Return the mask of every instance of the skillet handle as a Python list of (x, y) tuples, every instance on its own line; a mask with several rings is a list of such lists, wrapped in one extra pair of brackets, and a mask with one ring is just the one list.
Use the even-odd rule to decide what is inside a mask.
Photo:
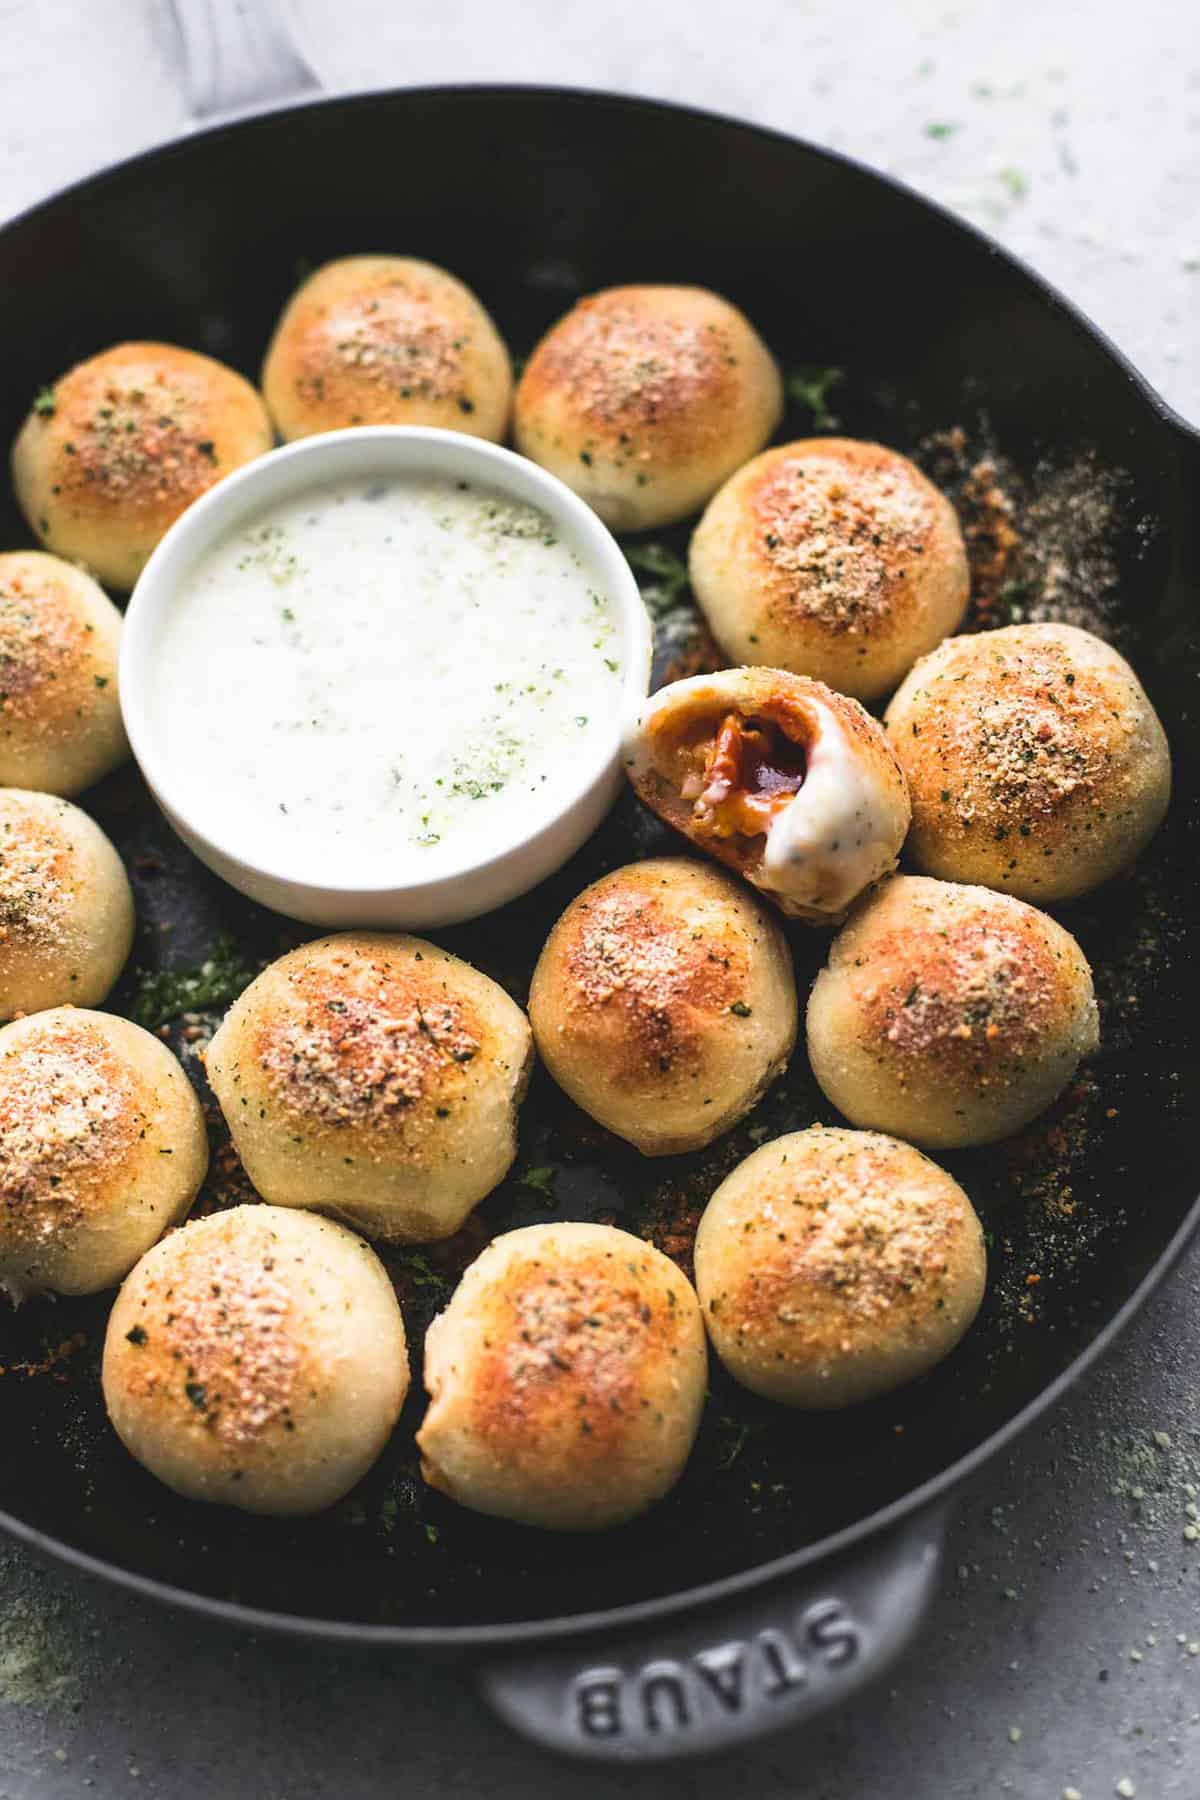
[(517, 1732), (550, 1749), (582, 1759), (640, 1765), (729, 1749), (785, 1728), (803, 1725), (828, 1708), (843, 1702), (883, 1672), (916, 1633), (939, 1582), (947, 1510), (944, 1504), (930, 1508), (825, 1563), (736, 1597), (658, 1624), (501, 1654), (483, 1663), (476, 1673), (486, 1702)]
[(319, 92), (319, 83), (290, 40), (290, 34), (281, 19), (276, 0), (170, 0), (180, 30), (191, 111), (199, 120), (243, 112)]

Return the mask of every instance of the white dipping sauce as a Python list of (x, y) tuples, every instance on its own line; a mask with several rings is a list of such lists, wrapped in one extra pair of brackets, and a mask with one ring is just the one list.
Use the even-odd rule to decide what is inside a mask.
[(274, 505), (201, 555), (166, 610), (155, 649), (151, 708), (177, 802), (198, 827), (257, 863), (314, 879), (371, 885), (434, 877), (497, 852), (557, 811), (587, 766), (598, 767), (619, 729), (619, 640), (610, 603), (543, 513), (477, 483), (422, 476), (326, 483)]

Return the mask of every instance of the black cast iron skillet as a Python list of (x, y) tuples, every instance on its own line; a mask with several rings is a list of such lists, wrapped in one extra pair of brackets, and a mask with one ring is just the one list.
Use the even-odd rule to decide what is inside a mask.
[[(928, 435), (960, 425), (967, 444), (939, 467), (994, 450), (1024, 527), (1065, 531), (1070, 546), (1051, 611), (1105, 603), (1104, 626), (1136, 660), (1173, 739), (1178, 785), (1169, 823), (1137, 874), (1063, 915), (1094, 959), (1104, 1012), (1104, 1049), (1062, 1106), (1016, 1145), (946, 1158), (975, 1198), (992, 1236), (990, 1299), (961, 1351), (923, 1383), (845, 1416), (809, 1419), (758, 1404), (715, 1373), (702, 1436), (684, 1483), (644, 1520), (598, 1538), (561, 1539), (474, 1517), (421, 1488), (411, 1455), (420, 1381), (391, 1451), (348, 1503), (309, 1523), (271, 1523), (182, 1503), (138, 1469), (103, 1425), (96, 1370), (108, 1297), (0, 1314), (0, 1505), (7, 1528), (43, 1551), (184, 1607), (314, 1637), (470, 1652), (492, 1704), (528, 1734), (579, 1753), (630, 1759), (711, 1747), (804, 1719), (873, 1675), (913, 1632), (937, 1577), (943, 1506), (959, 1483), (1039, 1416), (1100, 1352), (1166, 1271), (1196, 1221), (1200, 1147), (1189, 1107), (1197, 1076), (1196, 850), (1200, 803), (1193, 711), (1200, 672), (1200, 538), (1191, 507), (1200, 482), (1200, 443), (1077, 312), (987, 239), (895, 184), (842, 158), (766, 131), (679, 108), (602, 95), (522, 89), (440, 89), (333, 100), (232, 123), (144, 156), (68, 191), (0, 231), (0, 437), (9, 440), (37, 387), (77, 358), (123, 336), (156, 336), (203, 348), (251, 372), (300, 264), (347, 251), (394, 247), (440, 260), (474, 285), (520, 349), (580, 291), (628, 279), (707, 282), (742, 303), (784, 361), (843, 365), (835, 406), (844, 429), (934, 456)], [(416, 1336), (484, 1235), (507, 1225), (563, 1215), (614, 1219), (685, 1252), (697, 1205), (761, 1136), (829, 1117), (802, 1058), (747, 1125), (705, 1154), (649, 1164), (587, 1123), (540, 1076), (530, 1094), (516, 1174), (485, 1204), (477, 1237), (421, 1261), (390, 1259)], [(268, 956), (299, 935), (238, 899), (191, 860), (127, 772), (87, 798), (133, 868), (142, 923), (135, 965), (195, 962), (224, 930), (251, 956)], [(442, 935), (521, 996), (545, 929), (569, 896), (601, 869), (664, 845), (662, 830), (627, 799), (575, 865), (506, 912)], [(824, 956), (822, 934), (793, 933), (802, 987)], [(1005, 587), (1036, 607), (1046, 571)], [(26, 541), (12, 512), (2, 541)], [(802, 407), (787, 429), (812, 428)], [(131, 1004), (132, 978), (111, 1004)]]

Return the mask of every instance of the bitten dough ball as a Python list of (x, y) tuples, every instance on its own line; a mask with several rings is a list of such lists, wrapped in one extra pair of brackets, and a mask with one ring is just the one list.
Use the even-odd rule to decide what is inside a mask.
[(432, 1401), (417, 1437), (425, 1480), (462, 1504), (482, 1512), (550, 1529), (576, 1531), (614, 1526), (643, 1511), (670, 1489), (681, 1475), (697, 1433), (707, 1378), (704, 1331), (695, 1292), (676, 1266), (651, 1245), (617, 1228), (584, 1223), (534, 1225), (499, 1236), (467, 1270), (449, 1305), (428, 1330), (424, 1376)]
[(264, 362), (262, 384), (267, 406), (281, 436), (288, 440), (349, 426), (393, 424), (443, 427), (501, 442), (506, 435), (512, 399), (512, 370), (508, 352), (487, 312), (465, 284), (432, 263), (396, 256), (353, 256), (325, 264), (305, 281), (283, 311)]
[(554, 1079), (591, 1116), (648, 1155), (670, 1154), (706, 1146), (748, 1112), (786, 1065), (797, 1035), (797, 1000), (790, 953), (778, 923), (746, 890), (722, 873), (687, 858), (662, 858), (629, 865), (601, 878), (576, 898), (554, 926), (533, 973), (529, 1012), (539, 1053)]
[(833, 942), (828, 963), (814, 982), (807, 1013), (808, 1051), (814, 1075), (829, 1100), (855, 1125), (893, 1133), (925, 1146), (949, 1148), (996, 1141), (1021, 1129), (1054, 1101), (1098, 1043), (1098, 1018), (1090, 967), (1076, 940), (1051, 918), (1009, 895), (919, 877), (896, 877), (863, 903)]
[(874, 1133), (815, 1127), (766, 1143), (738, 1166), (716, 1190), (699, 1223), (695, 1249), (696, 1279), (705, 1325), (718, 1356), (736, 1381), (769, 1399), (804, 1409), (834, 1408), (866, 1401), (926, 1372), (951, 1352), (972, 1323), (985, 1293), (986, 1261), (981, 1225), (965, 1193), (949, 1175), (908, 1144)]
[(209, 1151), (201, 1108), (181, 1067), (162, 1041), (120, 1017), (65, 1006), (19, 1020), (0, 1030), (0, 1285), (16, 1300), (35, 1292), (92, 1293), (116, 1284), (166, 1228), (187, 1213), (205, 1175)]
[(1086, 893), (1130, 865), (1154, 835), (1167, 811), (1171, 781), (1170, 750), (1154, 708), (1130, 666), (1114, 649), (1081, 628), (1036, 622), (953, 639), (918, 664), (895, 696), (885, 717), (890, 737), (909, 782), (914, 807), (910, 850), (917, 866), (930, 875), (984, 884), (1033, 901), (1062, 902)]
[(309, 1214), (251, 1204), (211, 1215), (174, 1232), (142, 1258), (121, 1289), (109, 1321), (103, 1357), (103, 1391), (111, 1422), (129, 1452), (162, 1482), (187, 1498), (229, 1504), (257, 1514), (311, 1514), (336, 1502), (358, 1482), (379, 1456), (398, 1418), (410, 1381), (403, 1319), (385, 1269), (368, 1245), (343, 1226)]
[(206, 356), (164, 343), (122, 343), (74, 367), (38, 398), (16, 440), (11, 458), (17, 499), (34, 533), (51, 552), (86, 565), (104, 584), (131, 589), (155, 546), (181, 512), (225, 475), (271, 448), (273, 437), (266, 410), (257, 391), (239, 374)]
[(85, 1007), (104, 1001), (126, 962), (134, 937), (134, 907), (129, 882), (118, 854), (100, 828), (79, 807), (52, 795), (0, 788), (0, 1019), (72, 1002)]
[(671, 523), (695, 512), (734, 470), (764, 446), (782, 414), (782, 382), (774, 359), (743, 314), (717, 295), (697, 287), (651, 286), (614, 287), (582, 300), (537, 344), (517, 388), (514, 430), (519, 450), (561, 478), (615, 530), (636, 531)]
[(690, 574), (694, 593), (720, 646), (732, 662), (771, 665), (815, 678), (866, 702), (888, 693), (910, 668), (960, 623), (969, 597), (969, 574), (962, 534), (952, 505), (907, 458), (880, 445), (839, 438), (807, 439), (769, 450), (736, 472), (712, 499), (690, 543)]
[(117, 665), (121, 619), (116, 609), (89, 575), (69, 564), (38, 551), (0, 554), (0, 784), (71, 796), (93, 784), (127, 758), (129, 751), (118, 701)]
[(855, 700), (807, 678), (776, 669), (745, 668), (685, 678), (659, 690), (646, 705), (626, 753), (626, 773), (642, 801), (696, 846), (731, 867), (788, 914), (811, 924), (836, 923), (864, 890), (894, 869), (911, 818), (906, 783), (882, 727)]
[(503, 1177), (515, 1157), (517, 1111), (533, 1060), (530, 1028), (523, 1012), (498, 985), (470, 965), (418, 937), (349, 932), (308, 943), (267, 968), (233, 1005), (211, 1043), (206, 1060), (208, 1075), (250, 1179), (265, 1199), (281, 1206), (312, 1207), (335, 1214), (373, 1237), (420, 1243), (450, 1236)]

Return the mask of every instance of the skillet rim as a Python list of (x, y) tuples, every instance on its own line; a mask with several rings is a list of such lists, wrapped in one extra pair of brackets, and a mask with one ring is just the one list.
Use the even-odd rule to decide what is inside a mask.
[[(509, 1623), (407, 1626), (318, 1618), (269, 1610), (217, 1598), (143, 1575), (76, 1547), (0, 1509), (0, 1529), (40, 1555), (154, 1601), (233, 1626), (306, 1640), (378, 1648), (418, 1647), (453, 1652), (550, 1643), (671, 1618), (738, 1597), (827, 1562), (948, 1499), (990, 1459), (1009, 1447), (1098, 1363), (1171, 1270), (1200, 1225), (1200, 1195), (1133, 1291), (1068, 1367), (978, 1446), (882, 1509), (817, 1542), (716, 1581), (612, 1609)], [(749, 137), (768, 140), (847, 169), (920, 206), (938, 222), (1005, 263), (1078, 332), (1092, 340), (1126, 378), (1177, 445), (1200, 451), (1200, 430), (1175, 409), (1085, 312), (1026, 262), (978, 226), (894, 176), (851, 156), (775, 127), (760, 125), (714, 109), (654, 97), (565, 84), (468, 82), (354, 90), (288, 104), (245, 109), (221, 122), (185, 133), (92, 171), (0, 223), (0, 258), (12, 230), (67, 201), (77, 201), (99, 183), (156, 162), (161, 165), (194, 143), (206, 144), (262, 121), (284, 120), (321, 109), (354, 108), (368, 101), (474, 99), (509, 102), (531, 98), (681, 117)]]

